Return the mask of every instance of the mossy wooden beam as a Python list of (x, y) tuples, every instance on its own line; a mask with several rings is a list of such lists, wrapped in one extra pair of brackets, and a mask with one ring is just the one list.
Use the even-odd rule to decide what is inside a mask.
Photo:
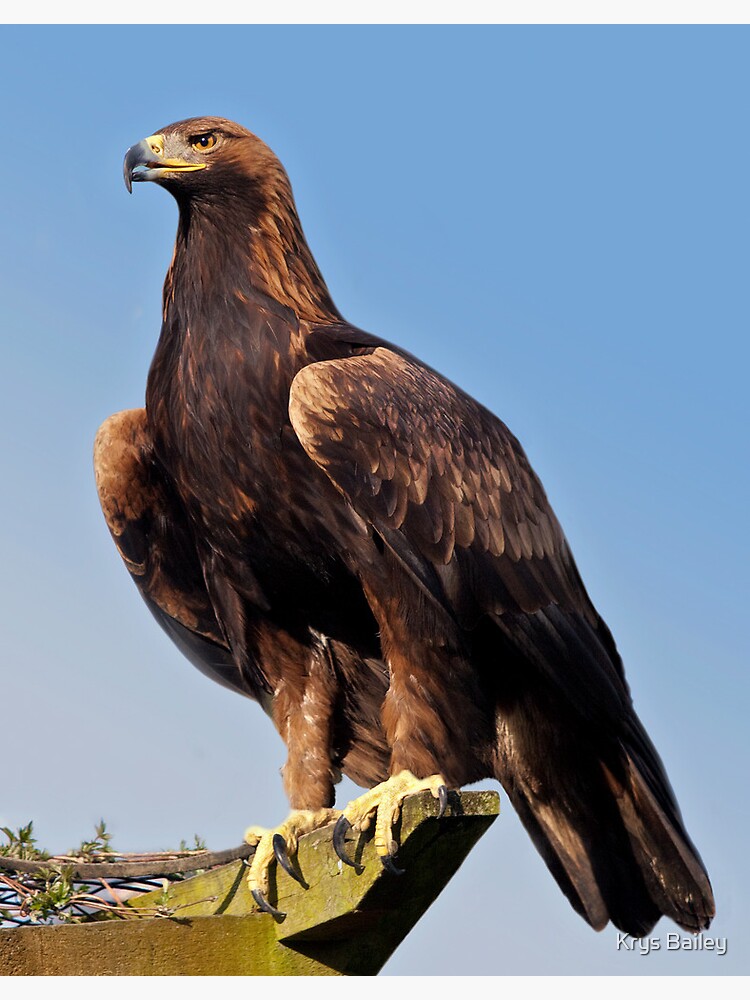
[[(405, 800), (400, 827), (399, 865), (406, 871), (401, 877), (385, 872), (374, 852), (371, 832), (350, 843), (350, 854), (360, 865), (356, 870), (342, 864), (333, 851), (330, 826), (301, 838), (297, 863), (309, 887), (302, 887), (274, 864), (269, 901), (287, 915), (282, 921), (258, 911), (247, 887), (243, 862), (236, 862), (170, 885), (165, 892), (150, 892), (131, 901), (132, 916), (80, 924), (22, 928), (0, 931), (0, 975), (375, 975), (452, 877), (480, 836), (496, 818), (500, 804), (496, 792), (451, 793), (447, 815), (437, 819), (437, 802), (428, 791)], [(158, 906), (170, 916), (144, 916)]]

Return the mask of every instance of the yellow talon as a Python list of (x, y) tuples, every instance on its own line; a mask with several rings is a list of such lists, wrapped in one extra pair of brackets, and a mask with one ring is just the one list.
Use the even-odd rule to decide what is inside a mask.
[(351, 865), (351, 859), (342, 855), (343, 829), (348, 824), (356, 832), (365, 832), (375, 817), (375, 831), (374, 844), (376, 852), (384, 863), (396, 854), (399, 846), (393, 834), (393, 829), (399, 818), (404, 799), (408, 796), (428, 789), (441, 802), (441, 815), (446, 805), (446, 780), (439, 774), (423, 779), (418, 779), (409, 770), (404, 770), (349, 803), (343, 812), (337, 826), (338, 836), (334, 835), (334, 845), (341, 860)]
[[(256, 848), (247, 876), (248, 887), (258, 902), (258, 893), (265, 901), (269, 891), (269, 869), (274, 860), (280, 860), (288, 874), (304, 885), (304, 881), (288, 860), (296, 855), (300, 837), (334, 821), (339, 814), (336, 810), (330, 809), (293, 811), (281, 825), (273, 830), (251, 825), (246, 831), (244, 838), (247, 843)], [(263, 909), (273, 909), (259, 903)], [(274, 844), (275, 839), (279, 845), (278, 851)]]

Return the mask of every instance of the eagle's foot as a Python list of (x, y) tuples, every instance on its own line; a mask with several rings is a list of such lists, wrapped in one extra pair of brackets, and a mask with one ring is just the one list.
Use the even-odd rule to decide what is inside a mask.
[(393, 829), (399, 818), (403, 801), (409, 795), (428, 789), (440, 802), (438, 817), (442, 817), (447, 806), (447, 787), (444, 778), (438, 774), (425, 779), (418, 779), (409, 770), (403, 770), (348, 804), (341, 814), (334, 829), (333, 840), (334, 850), (342, 862), (356, 868), (360, 867), (348, 855), (345, 844), (346, 834), (351, 830), (357, 833), (367, 831), (375, 816), (375, 849), (384, 867), (393, 874), (403, 874), (403, 870), (398, 868), (393, 860), (398, 850), (398, 844), (394, 836)]
[(293, 878), (305, 888), (309, 888), (296, 863), (297, 846), (300, 837), (332, 822), (339, 814), (335, 809), (296, 810), (276, 829), (267, 829), (254, 826), (247, 829), (244, 838), (245, 842), (256, 848), (247, 875), (247, 882), (251, 893), (260, 909), (273, 915), (275, 919), (283, 919), (285, 914), (268, 903), (270, 867), (274, 860)]

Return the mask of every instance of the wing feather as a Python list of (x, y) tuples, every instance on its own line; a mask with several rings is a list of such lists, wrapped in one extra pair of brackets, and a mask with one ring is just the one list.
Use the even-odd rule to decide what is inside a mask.
[(117, 548), (141, 595), (158, 623), (188, 659), (205, 674), (224, 686), (253, 698), (260, 697), (243, 678), (232, 656), (210, 599), (190, 528), (181, 506), (155, 462), (145, 409), (122, 411), (107, 419), (97, 433), (94, 449), (95, 476), (100, 501), (107, 525)]
[[(358, 512), (378, 530), (398, 531), (411, 548), (410, 565), (416, 556), (436, 566), (453, 565), (450, 591), (456, 600), (465, 587), (473, 597), (471, 613), (534, 612), (552, 603), (583, 616), (595, 627), (599, 620), (582, 584), (565, 539), (541, 485), (518, 442), (498, 418), (424, 365), (385, 346), (369, 353), (311, 364), (297, 374), (290, 393), (290, 418), (302, 446)], [(466, 595), (457, 602), (467, 611)]]

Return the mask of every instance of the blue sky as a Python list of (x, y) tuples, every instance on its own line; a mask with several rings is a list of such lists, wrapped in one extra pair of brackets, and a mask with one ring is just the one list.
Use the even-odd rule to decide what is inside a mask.
[[(288, 810), (278, 775), (284, 748), (259, 708), (208, 682), (172, 649), (143, 606), (107, 535), (92, 483), (91, 446), (99, 422), (116, 410), (142, 404), (147, 369), (158, 336), (161, 287), (176, 227), (176, 207), (165, 191), (143, 184), (128, 198), (120, 171), (125, 148), (169, 121), (204, 113), (234, 118), (264, 137), (288, 168), (307, 236), (338, 306), (352, 322), (409, 348), (487, 405), (521, 438), (567, 533), (589, 592), (617, 638), (639, 713), (663, 756), (690, 831), (710, 871), (719, 910), (711, 934), (727, 938), (727, 955), (662, 950), (647, 957), (618, 951), (612, 928), (597, 935), (569, 908), (503, 797), (502, 815), (384, 971), (393, 974), (747, 974), (748, 868), (747, 432), (750, 34), (746, 28), (119, 27), (2, 28), (2, 282), (0, 449), (3, 470), (0, 585), (4, 759), (0, 825), (34, 821), (41, 842), (58, 851), (80, 841), (103, 815), (121, 850), (170, 848), (197, 832), (216, 848), (234, 845), (249, 822), (273, 824)], [(662, 921), (655, 936), (677, 929)]]

